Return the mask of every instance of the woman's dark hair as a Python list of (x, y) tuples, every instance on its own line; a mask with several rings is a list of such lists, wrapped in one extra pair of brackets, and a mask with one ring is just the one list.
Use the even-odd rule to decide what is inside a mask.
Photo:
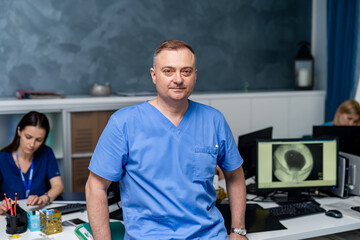
[(45, 144), (46, 139), (47, 139), (50, 128), (49, 122), (48, 119), (45, 114), (34, 111), (30, 111), (22, 117), (16, 128), (14, 137), (11, 143), (0, 151), (3, 152), (8, 152), (10, 153), (14, 151), (19, 147), (20, 139), (19, 135), (18, 134), (18, 128), (21, 132), (25, 127), (30, 126), (39, 127), (45, 130), (46, 133), (44, 139), (43, 143), (37, 151), (41, 150)]

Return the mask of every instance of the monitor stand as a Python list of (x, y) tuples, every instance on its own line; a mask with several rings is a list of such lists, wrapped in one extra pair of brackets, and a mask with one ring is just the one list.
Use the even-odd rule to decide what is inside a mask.
[(112, 219), (120, 220), (124, 221), (123, 220), (122, 208), (120, 208), (114, 211), (109, 213), (109, 218)]
[(251, 183), (246, 186), (247, 192), (247, 194), (253, 194), (253, 195), (265, 197), (269, 195), (269, 194), (273, 192), (272, 190), (261, 190), (257, 189), (255, 183)]
[(278, 204), (280, 205), (308, 201), (313, 201), (313, 199), (310, 195), (309, 193), (303, 193), (302, 191), (296, 190), (288, 190), (286, 192), (272, 196), (272, 200)]

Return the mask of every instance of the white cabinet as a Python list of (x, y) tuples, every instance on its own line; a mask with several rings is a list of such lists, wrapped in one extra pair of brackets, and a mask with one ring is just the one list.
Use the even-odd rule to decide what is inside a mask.
[(237, 143), (238, 140), (238, 136), (250, 131), (251, 131), (252, 127), (251, 115), (252, 113), (251, 100), (247, 98), (231, 98), (227, 99), (221, 98), (223, 99), (213, 99), (211, 102), (211, 106), (221, 111), (225, 117), (232, 131), (234, 138)]
[(251, 129), (257, 130), (266, 127), (273, 126), (273, 138), (281, 138), (288, 137), (289, 121), (288, 122), (289, 104), (289, 98), (285, 96), (281, 96), (277, 97), (260, 97), (252, 100), (252, 111), (251, 115), (252, 127)]
[(324, 123), (325, 119), (325, 94), (318, 95), (312, 95), (304, 97), (305, 96), (291, 96), (289, 103), (289, 123), (290, 123), (288, 131), (289, 132), (288, 137), (298, 137), (304, 135), (312, 135), (312, 125), (320, 125)]
[[(273, 138), (296, 138), (311, 134), (313, 125), (318, 125), (324, 123), (325, 91), (290, 91), (288, 92), (238, 93), (196, 94), (192, 95), (191, 99), (214, 107), (223, 113), (229, 124), (236, 142), (238, 141), (238, 136), (270, 126), (274, 127)], [(120, 97), (116, 96), (102, 97), (77, 96), (63, 99), (31, 100), (0, 99), (0, 143), (2, 148), (9, 143), (15, 132), (16, 126), (22, 115), (29, 111), (34, 110), (46, 113), (49, 118), (51, 126), (51, 132), (49, 136), (49, 144), (53, 149), (58, 160), (66, 191), (73, 191), (73, 173), (78, 175), (80, 170), (72, 168), (84, 168), (83, 163), (91, 157), (91, 152), (78, 153), (73, 151), (72, 144), (72, 117), (79, 113), (85, 116), (85, 112), (112, 111), (154, 98), (154, 96), (130, 97)]]
[(194, 95), (191, 99), (203, 101), (209, 100), (208, 104), (221, 111), (227, 120), (237, 143), (238, 136), (267, 127), (273, 126), (273, 138), (300, 138), (305, 135), (312, 135), (312, 125), (319, 125), (324, 122), (325, 110), (325, 91), (292, 91), (290, 92), (275, 92), (253, 93), (224, 94), (208, 95)]

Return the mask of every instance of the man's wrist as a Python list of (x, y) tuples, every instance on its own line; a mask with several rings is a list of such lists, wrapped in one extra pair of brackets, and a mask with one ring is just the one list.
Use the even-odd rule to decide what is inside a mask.
[(243, 236), (246, 236), (247, 230), (244, 228), (231, 228), (231, 233), (235, 233)]

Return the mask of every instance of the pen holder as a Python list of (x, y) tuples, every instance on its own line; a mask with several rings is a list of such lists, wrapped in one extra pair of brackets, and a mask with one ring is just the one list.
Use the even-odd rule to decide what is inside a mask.
[(61, 212), (57, 210), (53, 209), (53, 210), (40, 211), (40, 231), (47, 235), (53, 234), (57, 233), (62, 232), (62, 223)]
[(6, 233), (9, 234), (23, 233), (24, 232), (27, 230), (27, 216), (25, 211), (17, 205), (16, 208), (16, 214), (15, 216), (11, 216), (11, 214), (10, 210), (9, 210), (5, 213), (6, 217), (5, 216), (7, 224), (6, 225)]
[(28, 227), (31, 232), (36, 231), (40, 231), (40, 215), (35, 213), (34, 211), (28, 211), (27, 214)]

